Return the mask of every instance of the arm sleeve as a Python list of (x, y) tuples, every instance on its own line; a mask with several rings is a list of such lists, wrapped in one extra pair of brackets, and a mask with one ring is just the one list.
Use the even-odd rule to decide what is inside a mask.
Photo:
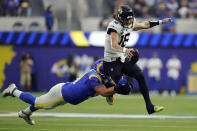
[(108, 28), (107, 33), (108, 34), (110, 35), (111, 32), (116, 32), (117, 34), (117, 31), (116, 30), (112, 28)]

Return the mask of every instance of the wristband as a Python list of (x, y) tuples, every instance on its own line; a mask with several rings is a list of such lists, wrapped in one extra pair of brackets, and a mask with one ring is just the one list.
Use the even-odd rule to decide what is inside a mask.
[(123, 47), (123, 53), (126, 53), (127, 48)]
[(150, 27), (150, 28), (156, 26), (160, 24), (159, 21), (149, 21)]

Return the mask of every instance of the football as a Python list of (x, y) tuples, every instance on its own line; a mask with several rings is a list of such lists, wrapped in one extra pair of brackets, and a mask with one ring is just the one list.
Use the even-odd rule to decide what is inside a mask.
[(132, 50), (132, 53), (133, 55), (130, 61), (133, 63), (136, 63), (139, 59), (139, 52), (135, 47), (133, 52)]

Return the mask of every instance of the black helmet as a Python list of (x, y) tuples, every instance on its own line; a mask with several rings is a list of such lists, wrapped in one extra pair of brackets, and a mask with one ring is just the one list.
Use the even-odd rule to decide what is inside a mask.
[(123, 20), (128, 19), (133, 19), (134, 21), (134, 14), (132, 9), (127, 5), (123, 5), (119, 7), (117, 12), (119, 13), (117, 13), (118, 19), (121, 23), (123, 23)]

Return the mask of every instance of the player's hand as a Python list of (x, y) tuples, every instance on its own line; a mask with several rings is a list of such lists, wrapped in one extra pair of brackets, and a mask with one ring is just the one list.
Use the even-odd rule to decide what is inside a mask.
[(162, 20), (162, 24), (164, 24), (168, 22), (173, 22), (171, 18), (166, 18)]
[(126, 50), (126, 54), (130, 60), (131, 57), (132, 59), (133, 54), (131, 53), (134, 52), (134, 49), (132, 48)]
[(123, 76), (122, 76), (118, 83), (119, 85), (123, 86), (127, 84), (127, 79)]

